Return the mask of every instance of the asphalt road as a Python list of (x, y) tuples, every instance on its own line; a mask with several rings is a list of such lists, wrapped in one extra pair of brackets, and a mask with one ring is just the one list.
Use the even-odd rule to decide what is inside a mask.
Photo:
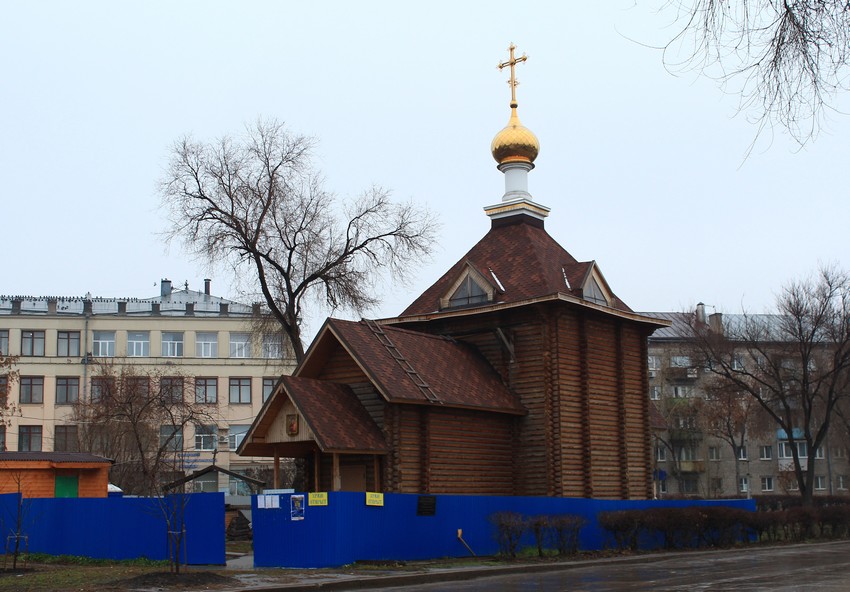
[(816, 590), (820, 592), (850, 591), (850, 540), (832, 544), (798, 545), (774, 547), (746, 548), (713, 552), (700, 552), (669, 555), (646, 556), (646, 560), (638, 562), (591, 562), (586, 566), (557, 571), (484, 577), (468, 581), (449, 582), (390, 588), (383, 590), (490, 592), (543, 592), (568, 591), (573, 592), (676, 591), (699, 592), (710, 591), (783, 592)]

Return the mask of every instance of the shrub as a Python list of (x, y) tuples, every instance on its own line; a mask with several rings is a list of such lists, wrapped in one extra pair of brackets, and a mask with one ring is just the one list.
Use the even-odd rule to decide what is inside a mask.
[(549, 517), (549, 535), (560, 556), (571, 555), (577, 553), (579, 545), (579, 537), (580, 531), (586, 522), (582, 516), (568, 514)]
[(637, 550), (638, 546), (638, 535), (641, 528), (642, 522), (641, 518), (642, 512), (637, 510), (622, 510), (618, 511), (602, 512), (598, 515), (598, 520), (601, 527), (607, 531), (613, 538), (618, 549), (623, 550), (628, 549)]
[(550, 525), (550, 517), (546, 516), (535, 516), (529, 517), (525, 520), (525, 530), (531, 532), (534, 536), (538, 554), (539, 557), (544, 557), (544, 551), (545, 541)]
[(825, 506), (820, 509), (820, 518), (821, 536), (827, 536), (834, 538), (847, 537), (850, 530), (850, 505), (842, 504)]
[(526, 529), (526, 522), (522, 515), (514, 512), (499, 512), (491, 515), (490, 520), (494, 526), (496, 531), (496, 537), (500, 554), (506, 557), (515, 558), (520, 541)]
[(644, 512), (644, 523), (646, 530), (661, 536), (663, 540), (663, 546), (667, 549), (673, 549), (691, 547), (698, 545), (700, 537), (704, 530), (704, 516), (701, 511), (705, 508), (693, 507), (684, 508), (652, 508)]
[(789, 508), (785, 511), (786, 525), (786, 533), (789, 540), (800, 542), (805, 540), (814, 536), (814, 525), (819, 522), (819, 510), (815, 508), (800, 506)]
[(750, 515), (756, 513), (740, 509), (722, 506), (710, 506), (702, 508), (702, 526), (701, 539), (707, 546), (726, 547), (732, 546), (742, 539), (749, 543), (750, 521)]

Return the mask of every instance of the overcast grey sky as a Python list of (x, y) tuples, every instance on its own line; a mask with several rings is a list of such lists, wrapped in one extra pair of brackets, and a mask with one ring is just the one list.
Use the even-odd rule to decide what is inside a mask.
[(743, 115), (735, 116), (739, 100), (696, 74), (675, 77), (664, 68), (658, 46), (672, 35), (671, 14), (655, 12), (661, 1), (621, 0), (606, 2), (152, 2), (20, 2), (0, 1), (0, 151), (4, 260), (0, 294), (151, 297), (161, 277), (202, 290), (202, 278), (212, 274), (214, 294), (239, 298), (225, 270), (205, 270), (175, 247), (166, 253), (158, 234), (165, 227), (157, 189), (172, 143), (187, 132), (203, 140), (241, 131), (259, 116), (284, 120), (294, 131), (318, 137), (317, 163), (332, 190), (345, 197), (375, 184), (390, 188), (398, 199), (415, 199), (439, 213), (443, 226), (433, 261), (421, 266), (412, 285), (386, 287), (386, 302), (373, 316), (394, 316), (487, 232), (489, 221), (481, 209), (500, 200), (504, 181), (489, 152), (490, 139), (508, 122), (509, 89), (497, 67), (513, 41), (530, 59), (518, 68), (520, 118), (540, 139), (541, 151), (528, 183), (535, 200), (552, 208), (546, 230), (579, 260), (596, 259), (613, 290), (635, 310), (679, 310), (700, 300), (725, 311), (766, 309), (783, 282), (815, 269), (820, 261), (848, 265), (847, 141), (850, 116), (832, 116), (827, 131), (802, 150), (784, 135), (763, 136), (745, 161), (756, 128)]

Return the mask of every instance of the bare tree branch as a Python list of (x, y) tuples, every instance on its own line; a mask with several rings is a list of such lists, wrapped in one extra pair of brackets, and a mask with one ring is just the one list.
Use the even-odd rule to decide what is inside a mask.
[(305, 354), (300, 332), (306, 305), (316, 305), (330, 310), (343, 309), (361, 313), (377, 305), (375, 285), (382, 272), (403, 280), (414, 266), (430, 254), (438, 224), (427, 211), (412, 204), (393, 204), (388, 191), (375, 186), (344, 206), (345, 221), (338, 217), (335, 197), (324, 189), (321, 176), (313, 170), (311, 162), (312, 139), (289, 133), (281, 122), (260, 120), (241, 139), (226, 138), (208, 145), (185, 138), (174, 146), (167, 175), (162, 185), (163, 205), (169, 214), (168, 240), (181, 240), (191, 253), (213, 264), (227, 261), (254, 286), (282, 329), (297, 360)]
[[(755, 111), (759, 132), (769, 125), (778, 124), (802, 145), (818, 133), (831, 96), (850, 87), (848, 76), (848, 52), (850, 48), (850, 5), (844, 0), (675, 0), (667, 5), (677, 13), (679, 32), (665, 47), (664, 62), (672, 70), (695, 69), (716, 79), (724, 85), (740, 80), (741, 111)], [(676, 57), (683, 52), (686, 56), (682, 62)]]

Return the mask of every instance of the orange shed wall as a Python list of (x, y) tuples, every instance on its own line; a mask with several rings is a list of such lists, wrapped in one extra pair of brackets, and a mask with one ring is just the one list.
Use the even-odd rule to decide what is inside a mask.
[(55, 491), (55, 474), (70, 475), (79, 474), (78, 497), (107, 497), (109, 467), (94, 469), (53, 469), (46, 462), (44, 468), (29, 468), (17, 469), (4, 467), (0, 469), (0, 493), (16, 493), (18, 489), (18, 480), (24, 497), (33, 498), (53, 498)]

